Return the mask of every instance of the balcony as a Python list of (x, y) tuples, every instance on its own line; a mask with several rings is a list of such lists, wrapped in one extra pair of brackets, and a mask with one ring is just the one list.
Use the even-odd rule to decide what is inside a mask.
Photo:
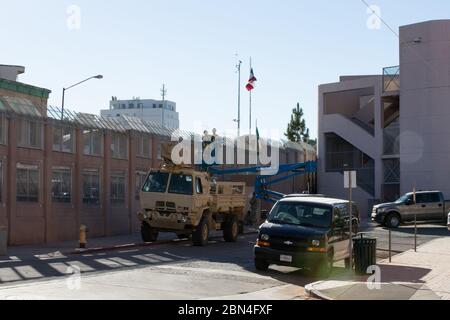
[(394, 93), (400, 91), (400, 66), (394, 66), (392, 67), (388, 67), (383, 69), (383, 93)]

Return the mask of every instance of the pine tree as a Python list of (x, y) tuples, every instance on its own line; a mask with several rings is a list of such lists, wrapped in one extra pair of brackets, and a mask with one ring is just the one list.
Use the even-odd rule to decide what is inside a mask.
[(289, 141), (296, 142), (304, 142), (308, 143), (310, 140), (310, 131), (306, 126), (306, 122), (303, 118), (304, 114), (303, 110), (300, 106), (300, 103), (297, 103), (297, 107), (293, 109), (290, 124), (289, 122), (288, 127), (285, 135)]

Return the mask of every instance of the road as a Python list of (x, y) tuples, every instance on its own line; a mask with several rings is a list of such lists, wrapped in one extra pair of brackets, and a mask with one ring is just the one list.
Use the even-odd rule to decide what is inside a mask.
[[(194, 247), (187, 241), (144, 247), (76, 255), (34, 255), (12, 256), (7, 259), (0, 259), (0, 299), (140, 299), (173, 299), (177, 300), (194, 299), (282, 299), (308, 299), (304, 290), (304, 286), (319, 279), (310, 278), (298, 269), (274, 266), (266, 273), (258, 273), (253, 266), (253, 248), (256, 234), (242, 236), (237, 243), (226, 243), (221, 240), (212, 241), (208, 246), (202, 248)], [(398, 252), (412, 249), (414, 230), (408, 225), (393, 232), (394, 245), (393, 249)], [(450, 235), (443, 226), (421, 225), (419, 235), (419, 244), (424, 243), (438, 237)], [(379, 258), (385, 258), (387, 243), (387, 230), (373, 226), (368, 231), (379, 239)], [(343, 266), (339, 263), (332, 274), (338, 274), (344, 272)]]

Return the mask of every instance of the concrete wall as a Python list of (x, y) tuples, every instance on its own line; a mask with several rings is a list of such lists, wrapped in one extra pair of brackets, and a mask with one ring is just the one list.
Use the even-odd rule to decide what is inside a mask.
[[(326, 153), (325, 134), (330, 133), (336, 134), (368, 155), (375, 160), (375, 196), (371, 195), (359, 188), (354, 191), (354, 199), (359, 205), (362, 217), (367, 219), (371, 210), (370, 203), (381, 196), (383, 179), (383, 165), (382, 161), (383, 151), (382, 102), (382, 76), (371, 76), (367, 77), (345, 77), (339, 82), (319, 86), (319, 105), (318, 166), (318, 192), (328, 196), (342, 198), (348, 198), (348, 191), (344, 189), (343, 175), (335, 172), (327, 172), (325, 166), (325, 157)], [(373, 106), (375, 123), (373, 136), (349, 119), (349, 115), (357, 112), (367, 95), (374, 96)], [(346, 101), (352, 104), (349, 108), (345, 103)], [(337, 100), (333, 101), (334, 96)]]
[[(432, 189), (442, 190), (448, 199), (450, 196), (450, 65), (450, 20), (427, 22), (406, 26), (400, 28), (401, 105), (400, 119), (401, 133), (400, 151), (401, 155), (401, 189), (402, 193), (410, 192), (415, 184), (418, 189), (428, 190)], [(418, 39), (422, 40), (418, 43), (413, 41)]]

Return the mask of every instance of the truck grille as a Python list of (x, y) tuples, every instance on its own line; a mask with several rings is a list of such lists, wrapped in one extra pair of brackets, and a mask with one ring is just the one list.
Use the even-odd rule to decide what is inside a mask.
[(309, 245), (308, 240), (300, 239), (293, 239), (285, 237), (271, 237), (270, 243), (272, 248), (276, 250), (284, 251), (289, 252), (305, 252), (308, 246)]

